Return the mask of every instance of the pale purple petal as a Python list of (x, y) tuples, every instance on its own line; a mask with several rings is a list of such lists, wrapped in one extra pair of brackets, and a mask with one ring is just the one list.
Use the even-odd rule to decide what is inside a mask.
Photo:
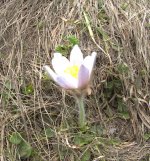
[(59, 76), (56, 81), (58, 85), (65, 89), (69, 89), (72, 88), (66, 81), (64, 78)]
[(76, 89), (77, 87), (77, 82), (78, 84), (77, 79), (75, 79), (72, 77), (68, 75), (64, 75), (62, 76), (58, 76), (56, 81), (57, 83), (58, 84), (62, 87), (66, 89)]
[(93, 52), (91, 56), (84, 57), (86, 58), (83, 60), (83, 64), (89, 71), (89, 78), (91, 74), (95, 63), (97, 53)]
[(53, 68), (58, 75), (62, 74), (67, 67), (70, 66), (70, 63), (68, 59), (60, 54), (61, 53), (54, 53), (54, 59), (53, 57), (52, 62)]
[(69, 75), (65, 74), (61, 75), (57, 75), (49, 66), (45, 65), (43, 68), (48, 75), (50, 77), (59, 85), (63, 88), (68, 89), (76, 89), (77, 87), (77, 80), (73, 78)]
[(88, 68), (83, 65), (81, 65), (80, 68), (78, 75), (78, 88), (83, 88), (87, 86), (89, 82), (90, 78), (89, 73), (90, 75)]
[(83, 55), (78, 45), (75, 45), (72, 50), (70, 56), (70, 63), (73, 65), (79, 65), (80, 66), (83, 61)]

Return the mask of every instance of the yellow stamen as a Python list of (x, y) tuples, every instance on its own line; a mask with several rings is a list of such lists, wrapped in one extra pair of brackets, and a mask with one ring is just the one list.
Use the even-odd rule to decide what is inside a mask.
[(72, 77), (77, 78), (78, 78), (79, 67), (77, 65), (73, 65), (73, 66), (68, 67), (63, 71), (66, 73), (71, 75)]

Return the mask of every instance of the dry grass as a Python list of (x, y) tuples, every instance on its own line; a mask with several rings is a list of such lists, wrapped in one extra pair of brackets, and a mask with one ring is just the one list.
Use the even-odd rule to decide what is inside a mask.
[[(0, 126), (1, 132), (0, 153), (1, 161), (17, 161), (21, 160), (44, 161), (50, 160), (55, 161), (63, 160), (66, 161), (86, 160), (97, 161), (125, 161), (134, 160), (149, 161), (150, 157), (150, 97), (150, 46), (149, 42), (150, 34), (150, 4), (149, 0), (84, 0), (80, 2), (75, 0), (65, 1), (55, 0), (51, 1), (45, 0), (0, 0), (0, 105)], [(86, 109), (89, 122), (89, 129), (85, 132), (82, 135), (76, 124), (77, 116), (77, 111), (74, 100), (71, 95), (63, 91), (52, 82), (43, 78), (42, 70), (43, 64), (49, 64), (56, 46), (61, 44), (65, 45), (67, 41), (63, 38), (69, 35), (75, 35), (80, 41), (80, 46), (84, 53), (88, 54), (95, 50), (98, 54), (95, 71), (95, 76), (93, 82), (92, 95), (87, 97), (86, 102)], [(32, 148), (32, 154), (28, 156), (28, 152), (22, 151), (26, 154), (20, 154), (19, 150), (22, 146), (13, 144), (10, 140), (14, 132), (18, 132), (21, 136)], [(51, 128), (54, 132), (54, 136), (50, 136), (46, 135), (47, 129)], [(83, 10), (90, 22), (88, 27)], [(92, 128), (97, 128), (97, 132), (93, 134)]]

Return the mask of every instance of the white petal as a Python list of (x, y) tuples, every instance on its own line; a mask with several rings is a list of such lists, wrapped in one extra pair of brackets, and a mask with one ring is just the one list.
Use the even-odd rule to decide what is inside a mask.
[(89, 78), (90, 76), (92, 71), (95, 63), (97, 53), (95, 52), (93, 52), (91, 56), (84, 57), (86, 58), (83, 60), (83, 64), (89, 71)]
[(60, 54), (61, 53), (54, 53), (54, 59), (53, 57), (52, 62), (53, 68), (58, 75), (63, 73), (65, 69), (69, 66), (70, 66), (70, 63), (68, 59)]
[(57, 77), (56, 73), (52, 72), (54, 71), (48, 66), (46, 64), (43, 68), (45, 71), (49, 76), (50, 77), (55, 81), (56, 81)]
[(70, 56), (70, 61), (72, 65), (79, 65), (80, 66), (83, 61), (83, 55), (78, 45), (75, 45), (72, 50)]

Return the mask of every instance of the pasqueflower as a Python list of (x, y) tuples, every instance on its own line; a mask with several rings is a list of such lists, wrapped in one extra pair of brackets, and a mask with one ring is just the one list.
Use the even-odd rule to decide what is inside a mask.
[(64, 89), (83, 89), (87, 87), (90, 81), (92, 72), (95, 63), (96, 55), (98, 55), (94, 52), (90, 55), (83, 58), (83, 55), (78, 45), (75, 45), (72, 50), (70, 55), (70, 59), (69, 60), (61, 54), (59, 53), (54, 53), (54, 57), (52, 60), (52, 64), (54, 71), (48, 66), (46, 65), (45, 64), (44, 69), (53, 80)]

